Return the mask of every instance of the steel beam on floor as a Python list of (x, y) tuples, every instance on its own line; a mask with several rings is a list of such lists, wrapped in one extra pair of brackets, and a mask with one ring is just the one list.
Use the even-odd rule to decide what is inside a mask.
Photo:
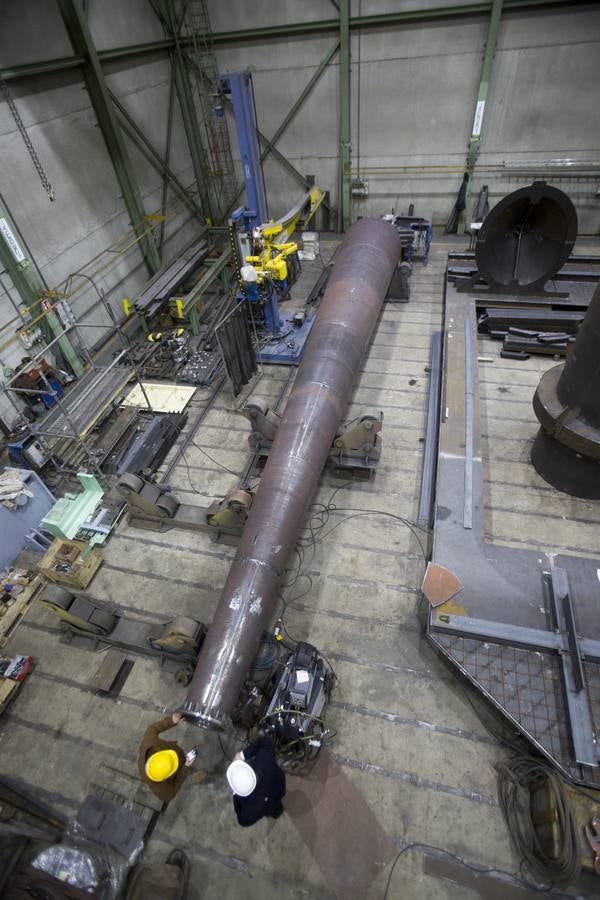
[(150, 274), (154, 274), (160, 267), (160, 258), (152, 235), (148, 233), (143, 205), (132, 167), (111, 100), (102, 69), (81, 4), (76, 0), (58, 0), (58, 5), (73, 48), (77, 55), (84, 58), (82, 69), (88, 92), (93, 107), (135, 232), (139, 240), (139, 246)]

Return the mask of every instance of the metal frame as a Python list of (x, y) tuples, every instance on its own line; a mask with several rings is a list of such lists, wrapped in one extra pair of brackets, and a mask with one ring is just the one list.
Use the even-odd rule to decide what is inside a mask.
[[(161, 201), (161, 215), (164, 217), (166, 213), (168, 190), (168, 184), (166, 172), (170, 159), (174, 115), (175, 85), (175, 69), (173, 63), (172, 53), (170, 58), (171, 66), (171, 70), (168, 111), (167, 120), (167, 130), (165, 148), (163, 187)], [(161, 222), (158, 244), (159, 252), (161, 256), (161, 262), (164, 262), (165, 221)], [(202, 217), (201, 207), (197, 207), (200, 217)]]
[[(350, 30), (367, 27), (385, 28), (391, 25), (413, 22), (432, 21), (489, 15), (492, 8), (492, 2), (475, 3), (418, 10), (398, 11), (350, 18)], [(262, 38), (287, 37), (305, 34), (326, 33), (337, 33), (339, 29), (339, 18), (299, 22), (282, 25), (213, 33), (214, 43), (243, 43)], [(7, 67), (0, 70), (0, 76), (6, 80), (38, 76), (81, 66), (86, 61), (84, 56), (77, 55), (68, 57), (59, 57)], [(100, 62), (172, 50), (176, 44), (172, 38), (111, 48), (97, 52)], [(505, 0), (505, 9), (526, 12), (529, 8), (570, 6), (573, 0)], [(580, 5), (593, 4), (597, 0), (580, 0)]]
[(549, 571), (544, 573), (543, 582), (545, 593), (552, 606), (555, 629), (551, 630), (529, 628), (442, 612), (439, 618), (444, 627), (438, 626), (434, 629), (465, 638), (506, 645), (538, 653), (555, 653), (560, 661), (567, 710), (575, 760), (581, 765), (596, 767), (600, 764), (600, 748), (596, 743), (583, 661), (600, 665), (600, 641), (577, 636), (575, 618), (567, 573), (563, 568), (553, 566), (553, 561), (550, 554)]
[[(386, 28), (391, 25), (446, 20), (460, 20), (466, 17), (477, 17), (490, 15), (493, 3), (489, 0), (484, 2), (408, 10), (351, 17), (349, 24), (350, 30), (368, 28)], [(218, 32), (213, 33), (214, 43), (246, 43), (255, 40), (325, 33), (337, 33), (339, 29), (339, 18), (310, 20), (274, 26), (263, 26), (255, 28)], [(68, 57), (60, 57), (5, 68), (0, 71), (0, 75), (6, 80), (47, 74), (54, 71), (60, 71), (82, 65), (86, 61), (82, 55)], [(97, 52), (101, 62), (172, 50), (175, 45), (173, 38), (111, 48)], [(572, 0), (505, 0), (504, 5), (507, 10), (519, 12), (537, 8), (552, 8), (572, 5)], [(579, 5), (592, 5), (598, 0), (580, 0)]]
[(173, 0), (152, 0), (152, 6), (166, 31), (171, 35), (172, 59), (175, 69), (175, 80), (176, 90), (199, 195), (207, 224), (215, 221), (209, 189), (209, 165), (202, 142), (200, 125), (197, 117), (192, 88), (187, 67), (188, 59), (184, 51), (186, 41), (181, 35)]
[[(128, 134), (141, 150), (155, 169), (163, 178), (163, 189), (170, 183), (178, 190), (192, 211), (199, 217), (200, 221), (204, 224), (202, 209), (190, 194), (189, 189), (185, 187), (178, 177), (169, 167), (168, 160), (170, 151), (172, 123), (172, 112), (173, 106), (171, 98), (174, 94), (174, 89), (170, 94), (167, 134), (166, 158), (164, 159), (114, 93), (109, 88), (109, 95), (118, 112), (125, 122), (125, 127)], [(165, 209), (166, 201), (164, 193), (160, 208)]]
[(254, 345), (256, 353), (256, 371), (248, 383), (236, 398), (234, 391), (233, 382), (228, 373), (225, 363), (225, 355), (221, 341), (219, 337), (219, 330), (224, 323), (240, 308), (238, 303), (227, 313), (223, 316), (215, 326), (214, 331), (215, 336), (223, 362), (223, 368), (227, 382), (231, 391), (233, 408), (238, 411), (244, 406), (248, 398), (264, 374), (264, 366), (258, 355), (259, 340), (251, 305), (247, 298), (243, 297), (241, 303), (246, 306), (250, 315), (254, 340)]
[(48, 342), (57, 342), (66, 362), (76, 376), (83, 372), (83, 366), (58, 317), (52, 309), (44, 310), (42, 306), (42, 295), (48, 290), (36, 268), (21, 247), (14, 233), (19, 231), (5, 205), (0, 204), (0, 219), (5, 222), (4, 229), (8, 229), (14, 240), (10, 244), (1, 230), (0, 232), (0, 262), (8, 274), (25, 308), (24, 312), (29, 313), (34, 320), (39, 319), (40, 330)]
[[(261, 154), (261, 164), (271, 152), (293, 177), (307, 189), (313, 188), (314, 184), (290, 162), (275, 145), (291, 122), (333, 58), (339, 46), (339, 41), (336, 41), (322, 60), (305, 87), (270, 140), (265, 134), (256, 126), (256, 132), (260, 141), (265, 147)], [(192, 57), (186, 52), (186, 59), (199, 76), (204, 76)], [(233, 103), (227, 96), (223, 95), (224, 105), (233, 113), (234, 111)], [(235, 197), (234, 204), (244, 191), (244, 184), (240, 184)], [(324, 203), (331, 212), (336, 213), (335, 208), (325, 199)]]
[(340, 62), (339, 85), (340, 109), (340, 194), (339, 202), (340, 212), (340, 226), (342, 231), (346, 231), (351, 223), (351, 205), (352, 201), (351, 184), (351, 102), (350, 98), (351, 86), (350, 12), (350, 0), (339, 0), (339, 28)]
[(154, 274), (160, 267), (160, 258), (152, 235), (145, 234), (145, 212), (133, 170), (111, 100), (97, 52), (92, 40), (85, 14), (78, 0), (58, 0), (58, 5), (74, 51), (83, 57), (82, 70), (88, 93), (120, 187), (134, 229), (139, 238), (139, 245), (150, 274)]
[(247, 214), (253, 223), (260, 224), (268, 221), (268, 208), (258, 140), (252, 78), (251, 73), (247, 71), (235, 71), (221, 75), (221, 87), (225, 95), (230, 94), (232, 102), (245, 185), (247, 206)]
[(224, 280), (224, 288), (227, 289), (225, 274), (225, 270), (231, 259), (233, 250), (229, 244), (225, 244), (221, 249), (216, 259), (206, 261), (206, 272), (197, 282), (189, 293), (183, 297), (183, 313), (189, 318), (193, 334), (197, 336), (200, 332), (200, 320), (197, 309), (197, 303), (217, 277), (222, 276)]
[[(21, 373), (16, 373), (3, 387), (3, 391), (18, 413), (23, 412), (13, 399), (13, 394), (48, 394), (54, 398), (56, 406), (49, 409), (39, 423), (32, 423), (30, 433), (40, 438), (49, 455), (53, 458), (58, 469), (63, 470), (46, 438), (65, 439), (75, 441), (84, 452), (90, 467), (101, 477), (103, 476), (96, 459), (85, 443), (85, 438), (101, 414), (113, 401), (133, 375), (138, 383), (147, 405), (148, 410), (152, 413), (152, 406), (143, 384), (141, 375), (135, 363), (127, 361), (127, 375), (123, 377), (123, 382), (117, 379), (116, 392), (110, 394), (100, 408), (96, 417), (84, 428), (79, 428), (73, 417), (74, 410), (89, 396), (98, 391), (100, 385), (119, 364), (129, 356), (130, 344), (121, 326), (114, 317), (105, 297), (101, 293), (100, 300), (108, 317), (113, 323), (114, 328), (111, 336), (118, 334), (123, 349), (116, 354), (108, 366), (98, 366), (94, 362), (86, 346), (85, 350), (90, 368), (87, 374), (92, 376), (90, 382), (76, 398), (73, 403), (68, 404), (69, 394), (58, 395), (43, 371), (41, 374), (46, 390), (12, 387), (12, 381)], [(53, 420), (57, 409), (69, 428), (68, 432), (54, 428), (45, 420)], [(79, 322), (72, 328), (109, 328), (106, 324), (86, 323)], [(34, 363), (41, 359), (53, 342), (52, 341), (31, 358)], [(95, 379), (93, 373), (100, 373)], [(58, 341), (59, 335), (53, 340)]]
[[(340, 71), (340, 94), (343, 132), (340, 136), (341, 173), (340, 183), (344, 200), (348, 199), (350, 179), (346, 164), (350, 151), (350, 137), (345, 125), (349, 115), (349, 34), (354, 30), (433, 21), (460, 21), (466, 17), (490, 16), (490, 32), (486, 46), (486, 56), (493, 56), (492, 47), (495, 43), (494, 26), (496, 11), (500, 5), (507, 11), (518, 12), (538, 8), (552, 8), (570, 5), (569, 0), (504, 0), (503, 4), (496, 0), (485, 2), (390, 12), (349, 17), (349, 1), (331, 1), (340, 12), (337, 18), (298, 22), (281, 25), (212, 33), (213, 42), (220, 44), (246, 43), (250, 41), (327, 33), (334, 33), (344, 43)], [(61, 11), (68, 11), (75, 21), (77, 33), (83, 31), (84, 40), (72, 41), (76, 55), (9, 67), (2, 70), (1, 75), (6, 80), (36, 76), (79, 67), (101, 83), (101, 62), (145, 54), (169, 52), (175, 71), (175, 82), (202, 207), (209, 220), (212, 214), (206, 179), (207, 168), (186, 67), (190, 62), (186, 48), (194, 42), (192, 37), (178, 35), (172, 0), (153, 0), (153, 5), (168, 33), (166, 39), (96, 51), (91, 42), (84, 9), (73, 0), (60, 0)], [(274, 145), (281, 136), (337, 51), (337, 40), (273, 137), (269, 139), (259, 132), (259, 136), (265, 147), (262, 159), (272, 152), (292, 176), (308, 187), (307, 180)], [(142, 215), (135, 192), (123, 146), (117, 154), (108, 146), (120, 181), (122, 175), (128, 188), (123, 191), (134, 226)], [(153, 266), (157, 262), (153, 240), (144, 236), (144, 254)], [(111, 135), (106, 146), (115, 144), (112, 134), (115, 124), (108, 115)], [(480, 90), (486, 92), (490, 81), (482, 75)], [(99, 114), (100, 125), (106, 133), (105, 114)], [(342, 223), (349, 224), (349, 213), (342, 210)], [(582, 0), (581, 6), (594, 0)]]
[(600, 784), (600, 623), (596, 615), (600, 594), (597, 559), (510, 547), (486, 541), (478, 388), (476, 298), (458, 293), (453, 283), (446, 281), (443, 383), (441, 391), (432, 561), (451, 570), (462, 583), (462, 590), (448, 603), (429, 610), (427, 633), (429, 640), (543, 752), (569, 776), (594, 786)]

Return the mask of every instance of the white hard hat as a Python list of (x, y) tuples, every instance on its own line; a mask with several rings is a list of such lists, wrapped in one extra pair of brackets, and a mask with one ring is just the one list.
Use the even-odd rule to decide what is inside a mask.
[(256, 775), (252, 767), (246, 762), (242, 760), (234, 760), (229, 766), (226, 773), (228, 783), (233, 793), (243, 797), (249, 796), (254, 790), (257, 784), (257, 780)]

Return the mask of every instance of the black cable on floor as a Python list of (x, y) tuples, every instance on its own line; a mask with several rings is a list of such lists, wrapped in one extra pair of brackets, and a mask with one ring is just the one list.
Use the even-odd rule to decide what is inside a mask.
[(414, 849), (421, 849), (442, 857), (450, 859), (465, 867), (477, 875), (493, 874), (500, 875), (508, 879), (513, 883), (542, 894), (548, 893), (551, 888), (533, 883), (515, 874), (496, 867), (479, 867), (468, 862), (456, 854), (441, 848), (421, 842), (411, 842), (401, 849), (393, 861), (388, 878), (382, 900), (387, 900), (395, 868), (400, 858), (408, 851)]
[[(524, 861), (524, 865), (536, 876), (550, 882), (551, 886), (555, 884), (567, 884), (576, 879), (580, 871), (580, 856), (577, 826), (572, 813), (565, 783), (558, 773), (544, 760), (531, 756), (518, 756), (505, 763), (496, 763), (499, 800), (513, 843)], [(555, 810), (555, 823), (558, 834), (558, 853), (549, 857), (540, 841), (535, 826), (532, 813), (531, 798), (532, 787), (543, 785), (550, 795), (550, 807)]]

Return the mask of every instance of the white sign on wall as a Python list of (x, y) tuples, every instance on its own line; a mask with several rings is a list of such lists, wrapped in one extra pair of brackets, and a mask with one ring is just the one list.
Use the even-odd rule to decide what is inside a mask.
[(484, 113), (485, 105), (485, 100), (481, 100), (477, 102), (472, 132), (472, 136), (478, 137), (481, 133), (482, 123)]
[(2, 217), (0, 220), (0, 231), (9, 247), (13, 256), (17, 262), (21, 262), (25, 260), (25, 256), (10, 227), (6, 219)]

